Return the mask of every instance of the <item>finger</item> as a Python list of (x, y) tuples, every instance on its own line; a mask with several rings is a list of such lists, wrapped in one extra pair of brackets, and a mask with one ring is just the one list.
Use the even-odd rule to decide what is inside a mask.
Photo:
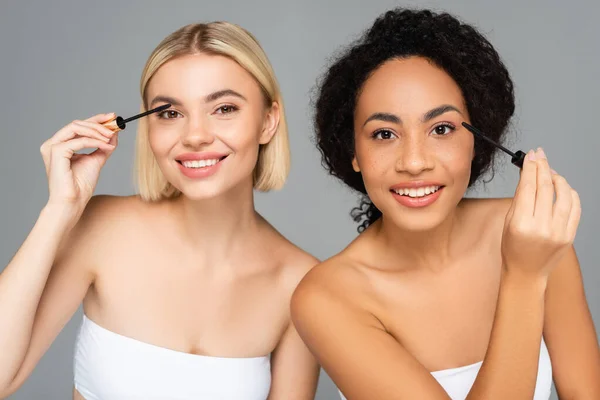
[(76, 152), (88, 148), (94, 148), (110, 151), (115, 147), (103, 140), (96, 139), (91, 137), (79, 137), (68, 141), (54, 145), (52, 151), (52, 159), (58, 157), (70, 159)]
[(513, 217), (533, 217), (535, 206), (536, 191), (537, 171), (537, 164), (535, 154), (532, 149), (526, 155), (520, 177), (519, 183), (516, 190), (515, 196), (513, 200), (514, 204), (514, 208)]
[(566, 232), (572, 209), (572, 204), (573, 200), (572, 195), (572, 189), (564, 177), (555, 173), (552, 177), (553, 186), (556, 193), (556, 201), (553, 207), (552, 214), (552, 227), (554, 232)]
[(50, 159), (50, 165), (48, 174), (51, 175), (53, 171), (57, 171), (59, 174), (69, 170), (71, 168), (72, 158), (76, 152), (88, 148), (94, 148), (101, 149), (105, 151), (110, 151), (115, 147), (102, 140), (88, 137), (79, 137), (74, 139), (53, 145), (52, 147)]
[(74, 138), (78, 136), (81, 137), (88, 137), (93, 138), (104, 141), (107, 143), (110, 141), (110, 137), (105, 136), (104, 134), (98, 131), (96, 126), (89, 127), (83, 124), (83, 121), (74, 121), (73, 126), (75, 136), (69, 139), (69, 140)]
[(547, 158), (543, 150), (541, 148), (536, 152), (537, 174), (537, 181), (534, 216), (540, 221), (546, 221), (550, 222), (553, 214), (553, 206), (555, 187), (553, 183), (552, 175)]
[(90, 128), (79, 123), (83, 121), (75, 120), (61, 129), (52, 137), (47, 141), (49, 148), (56, 144), (64, 142), (70, 140), (74, 138), (78, 135), (84, 136), (95, 137), (101, 140), (105, 137), (97, 132), (93, 133), (94, 131), (90, 131)]
[(104, 149), (97, 149), (91, 153), (90, 154), (90, 155), (94, 155), (95, 157), (104, 158), (103, 162), (105, 162), (108, 157), (112, 154), (116, 148), (118, 144), (118, 133), (115, 133), (113, 137), (111, 139), (109, 143), (110, 145), (114, 146), (114, 147), (108, 150)]
[[(68, 140), (72, 139), (74, 137), (73, 133), (75, 122), (83, 122), (79, 120), (76, 120), (68, 124), (55, 133), (49, 140), (50, 144), (54, 144)], [(87, 119), (86, 122), (94, 122), (99, 123), (98, 121), (102, 122), (110, 119), (115, 117), (115, 113), (110, 113), (108, 114), (99, 114)]]
[(118, 144), (118, 132), (115, 132), (113, 136), (111, 138), (109, 142), (109, 144), (111, 144), (115, 146), (115, 148)]
[(85, 121), (90, 122), (101, 124), (112, 119), (116, 118), (116, 114), (114, 113), (108, 113), (104, 114), (98, 114), (85, 120)]
[(109, 139), (114, 135), (114, 132), (110, 129), (101, 124), (93, 122), (85, 121), (76, 121), (76, 124), (82, 126), (95, 130), (99, 133), (105, 137)]
[(567, 226), (567, 234), (569, 238), (573, 241), (575, 238), (581, 215), (581, 207), (580, 198), (578, 194), (575, 190), (571, 189), (571, 197), (572, 201), (571, 210), (568, 221)]

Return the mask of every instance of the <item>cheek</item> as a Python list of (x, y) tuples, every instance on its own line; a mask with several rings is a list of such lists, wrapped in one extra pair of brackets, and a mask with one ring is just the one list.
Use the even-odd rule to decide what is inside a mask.
[(164, 129), (154, 129), (150, 128), (148, 134), (148, 141), (151, 149), (154, 154), (159, 158), (168, 154), (169, 150), (172, 146), (173, 138), (172, 132), (165, 132)]
[(380, 179), (388, 175), (390, 171), (394, 171), (395, 160), (397, 155), (393, 146), (387, 146), (359, 139), (356, 145), (356, 157), (366, 186), (376, 185)]
[(466, 139), (449, 141), (438, 147), (436, 152), (438, 161), (444, 166), (444, 168), (457, 178), (462, 177), (468, 181), (470, 176), (470, 171), (473, 154), (473, 142)]
[(214, 129), (216, 135), (226, 146), (239, 153), (251, 151), (258, 149), (260, 136), (262, 125), (255, 116), (250, 115), (246, 115), (230, 120), (216, 121)]

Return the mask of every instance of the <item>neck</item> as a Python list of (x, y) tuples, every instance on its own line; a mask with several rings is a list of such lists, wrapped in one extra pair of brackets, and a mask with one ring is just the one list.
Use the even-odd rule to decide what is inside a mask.
[[(386, 259), (399, 260), (412, 268), (427, 269), (434, 271), (441, 271), (452, 259), (452, 244), (456, 242), (456, 236), (458, 225), (457, 211), (453, 211), (441, 224), (430, 230), (422, 231), (408, 231), (397, 226), (389, 219), (383, 216), (375, 228), (376, 240), (383, 244)], [(398, 265), (396, 261), (390, 265)]]
[(240, 246), (245, 244), (248, 238), (252, 237), (251, 233), (257, 229), (260, 219), (254, 208), (252, 181), (238, 186), (223, 194), (213, 198), (202, 200), (192, 200), (182, 195), (174, 201), (174, 211), (178, 217), (179, 223), (179, 230), (184, 237), (184, 241), (190, 244), (194, 249), (202, 254), (205, 261), (212, 264), (211, 260), (225, 260), (233, 255)]

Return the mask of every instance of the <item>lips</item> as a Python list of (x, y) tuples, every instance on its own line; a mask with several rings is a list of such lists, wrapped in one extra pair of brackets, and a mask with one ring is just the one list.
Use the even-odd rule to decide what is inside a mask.
[(224, 153), (210, 152), (206, 152), (204, 153), (185, 153), (181, 154), (174, 159), (179, 162), (188, 161), (192, 161), (209, 160), (213, 159), (222, 160), (229, 155)]
[(176, 161), (181, 172), (185, 176), (191, 179), (199, 179), (208, 177), (217, 172), (223, 162), (228, 156), (227, 154), (217, 153), (187, 153), (176, 157)]
[(427, 206), (435, 202), (440, 196), (445, 186), (438, 182), (412, 181), (414, 182), (407, 182), (395, 185), (390, 189), (390, 191), (395, 199), (404, 206), (414, 208)]

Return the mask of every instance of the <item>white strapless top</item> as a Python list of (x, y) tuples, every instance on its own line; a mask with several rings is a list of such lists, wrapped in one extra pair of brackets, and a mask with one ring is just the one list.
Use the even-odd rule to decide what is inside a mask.
[(250, 358), (227, 358), (197, 355), (172, 350), (143, 342), (112, 332), (98, 325), (84, 315), (76, 340), (74, 360), (74, 385), (78, 392), (87, 400), (190, 400), (194, 399), (229, 400), (265, 400), (268, 396), (271, 384), (270, 355)]
[[(468, 394), (476, 378), (483, 361), (477, 363), (461, 367), (431, 372), (431, 374), (445, 390), (452, 400), (464, 400)], [(548, 400), (551, 394), (552, 376), (552, 367), (548, 351), (544, 340), (542, 338), (536, 385), (533, 400)], [(339, 393), (342, 400), (346, 400), (341, 391)]]

